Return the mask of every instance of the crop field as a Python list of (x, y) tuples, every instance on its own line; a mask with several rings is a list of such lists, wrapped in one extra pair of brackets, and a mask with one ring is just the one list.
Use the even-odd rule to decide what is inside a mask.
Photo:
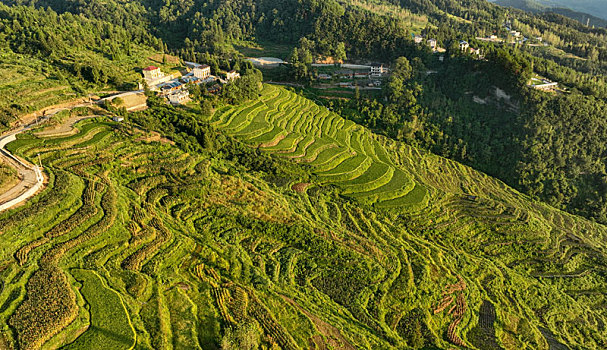
[[(281, 157), (289, 158), (296, 162), (304, 162), (312, 166), (320, 182), (334, 184), (342, 188), (345, 196), (358, 199), (360, 202), (381, 207), (397, 207), (402, 204), (416, 205), (426, 202), (424, 186), (419, 183), (416, 187), (411, 175), (404, 170), (396, 167), (382, 149), (378, 152), (379, 147), (369, 131), (335, 114), (288, 90), (270, 85), (266, 85), (259, 101), (252, 102), (248, 105), (236, 107), (232, 110), (222, 110), (212, 118), (212, 124), (227, 133), (236, 137), (253, 146)], [(282, 135), (277, 143), (267, 144), (276, 139), (276, 135)], [(407, 196), (415, 188), (417, 193)]]
[(129, 349), (133, 347), (135, 343), (135, 335), (127, 312), (119, 294), (103, 285), (102, 278), (96, 272), (88, 270), (75, 270), (70, 273), (78, 280), (82, 282), (83, 286), (81, 290), (86, 301), (90, 306), (90, 327), (73, 343), (66, 349)]
[(501, 349), (567, 347), (596, 349), (605, 348), (607, 313), (605, 257), (607, 228), (530, 200), (497, 180), (459, 164), (376, 135), (284, 89), (266, 85), (262, 98), (241, 106), (219, 109), (209, 121), (236, 139), (313, 172), (307, 191), (295, 191), (290, 183), (278, 185), (213, 152), (186, 152), (171, 142), (147, 141), (150, 132), (126, 122), (114, 123), (100, 117), (76, 123), (77, 132), (68, 136), (39, 136), (35, 130), (21, 135), (6, 147), (12, 152), (33, 162), (39, 155), (49, 180), (45, 189), (23, 206), (0, 213), (0, 323), (0, 346), (18, 349), (130, 349), (240, 349), (251, 343), (262, 349), (391, 349), (414, 348)]

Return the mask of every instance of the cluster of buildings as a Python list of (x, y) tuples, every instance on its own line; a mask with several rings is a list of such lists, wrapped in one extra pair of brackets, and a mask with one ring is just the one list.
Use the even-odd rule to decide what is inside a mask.
[(437, 53), (437, 52), (441, 53), (446, 51), (445, 49), (440, 47), (438, 44), (438, 40), (434, 38), (430, 38), (426, 39), (421, 35), (413, 35), (413, 39), (416, 44), (424, 44), (424, 43), (431, 49), (433, 53)]
[(482, 58), (481, 50), (480, 49), (476, 49), (472, 47), (471, 47), (467, 41), (460, 41), (459, 43), (459, 47), (461, 51), (465, 53), (474, 55), (480, 57), (478, 58)]
[(224, 79), (212, 75), (211, 67), (205, 64), (201, 64), (190, 62), (186, 62), (186, 66), (189, 72), (181, 77), (176, 77), (173, 75), (165, 75), (158, 66), (151, 66), (142, 69), (144, 80), (150, 89), (159, 93), (159, 95), (167, 99), (170, 104), (181, 104), (190, 101), (189, 94), (188, 85), (195, 84), (206, 84), (214, 82), (217, 83), (206, 89), (209, 93), (216, 94), (222, 89), (219, 83), (224, 84), (239, 78), (240, 74), (235, 71), (227, 72)]
[[(331, 74), (327, 73), (321, 73), (317, 75), (317, 79), (322, 80), (332, 80), (333, 78), (344, 79), (370, 79), (366, 86), (371, 87), (380, 87), (382, 82), (379, 79), (388, 75), (390, 71), (388, 66), (381, 63), (374, 63), (368, 66), (359, 66), (355, 69), (343, 69), (335, 71)], [(353, 86), (353, 84), (349, 82), (338, 83), (338, 86)]]

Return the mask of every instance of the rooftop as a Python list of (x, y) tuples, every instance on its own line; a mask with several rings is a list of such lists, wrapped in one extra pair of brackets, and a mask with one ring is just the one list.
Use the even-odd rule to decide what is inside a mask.
[(145, 71), (150, 71), (159, 69), (158, 67), (154, 66), (149, 66), (143, 69)]

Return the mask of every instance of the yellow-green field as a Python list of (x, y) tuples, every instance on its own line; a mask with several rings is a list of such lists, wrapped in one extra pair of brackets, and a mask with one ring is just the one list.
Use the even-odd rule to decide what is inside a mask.
[(237, 107), (220, 108), (210, 119), (222, 135), (230, 135), (277, 158), (296, 164), (313, 173), (306, 191), (292, 191), (293, 180), (281, 184), (267, 180), (265, 174), (248, 170), (236, 160), (221, 157), (221, 152), (185, 152), (167, 139), (155, 137), (128, 123), (113, 123), (101, 118), (79, 122), (75, 135), (43, 138), (29, 132), (7, 146), (11, 152), (33, 161), (39, 153), (50, 182), (45, 190), (24, 206), (0, 214), (0, 280), (0, 321), (4, 325), (0, 342), (16, 348), (108, 348), (171, 349), (240, 349), (252, 344), (262, 349), (389, 349), (396, 348), (544, 349), (561, 344), (574, 348), (600, 348), (607, 340), (604, 332), (596, 332), (606, 320), (604, 253), (607, 231), (604, 227), (535, 202), (494, 179), (465, 166), (376, 135), (282, 88), (266, 86), (260, 99)]

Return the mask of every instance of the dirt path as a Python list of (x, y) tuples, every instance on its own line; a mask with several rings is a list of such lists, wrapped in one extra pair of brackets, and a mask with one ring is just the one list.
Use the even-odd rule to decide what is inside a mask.
[(36, 133), (36, 135), (42, 137), (65, 136), (69, 135), (74, 133), (75, 131), (74, 125), (82, 120), (99, 117), (95, 115), (88, 115), (86, 116), (74, 116), (69, 118), (60, 124), (50, 128), (46, 128), (42, 131)]
[[(37, 126), (41, 123), (46, 121), (57, 113), (70, 108), (60, 107), (45, 113), (44, 118), (39, 120), (32, 113), (33, 118), (25, 118), (24, 122), (30, 120), (29, 124), (20, 127), (5, 134), (0, 137), (0, 157), (11, 166), (17, 170), (19, 182), (7, 191), (0, 194), (0, 211), (6, 210), (22, 203), (33, 196), (43, 188), (45, 184), (45, 179), (40, 167), (32, 164), (10, 153), (5, 147), (9, 143), (16, 140), (17, 135), (25, 131)], [(69, 133), (76, 122), (83, 119), (90, 118), (90, 116), (80, 116), (70, 118), (56, 129), (52, 129), (48, 131), (43, 131), (44, 136), (50, 136), (59, 135), (63, 132)], [(79, 104), (71, 106), (71, 108), (87, 106), (91, 104)]]

